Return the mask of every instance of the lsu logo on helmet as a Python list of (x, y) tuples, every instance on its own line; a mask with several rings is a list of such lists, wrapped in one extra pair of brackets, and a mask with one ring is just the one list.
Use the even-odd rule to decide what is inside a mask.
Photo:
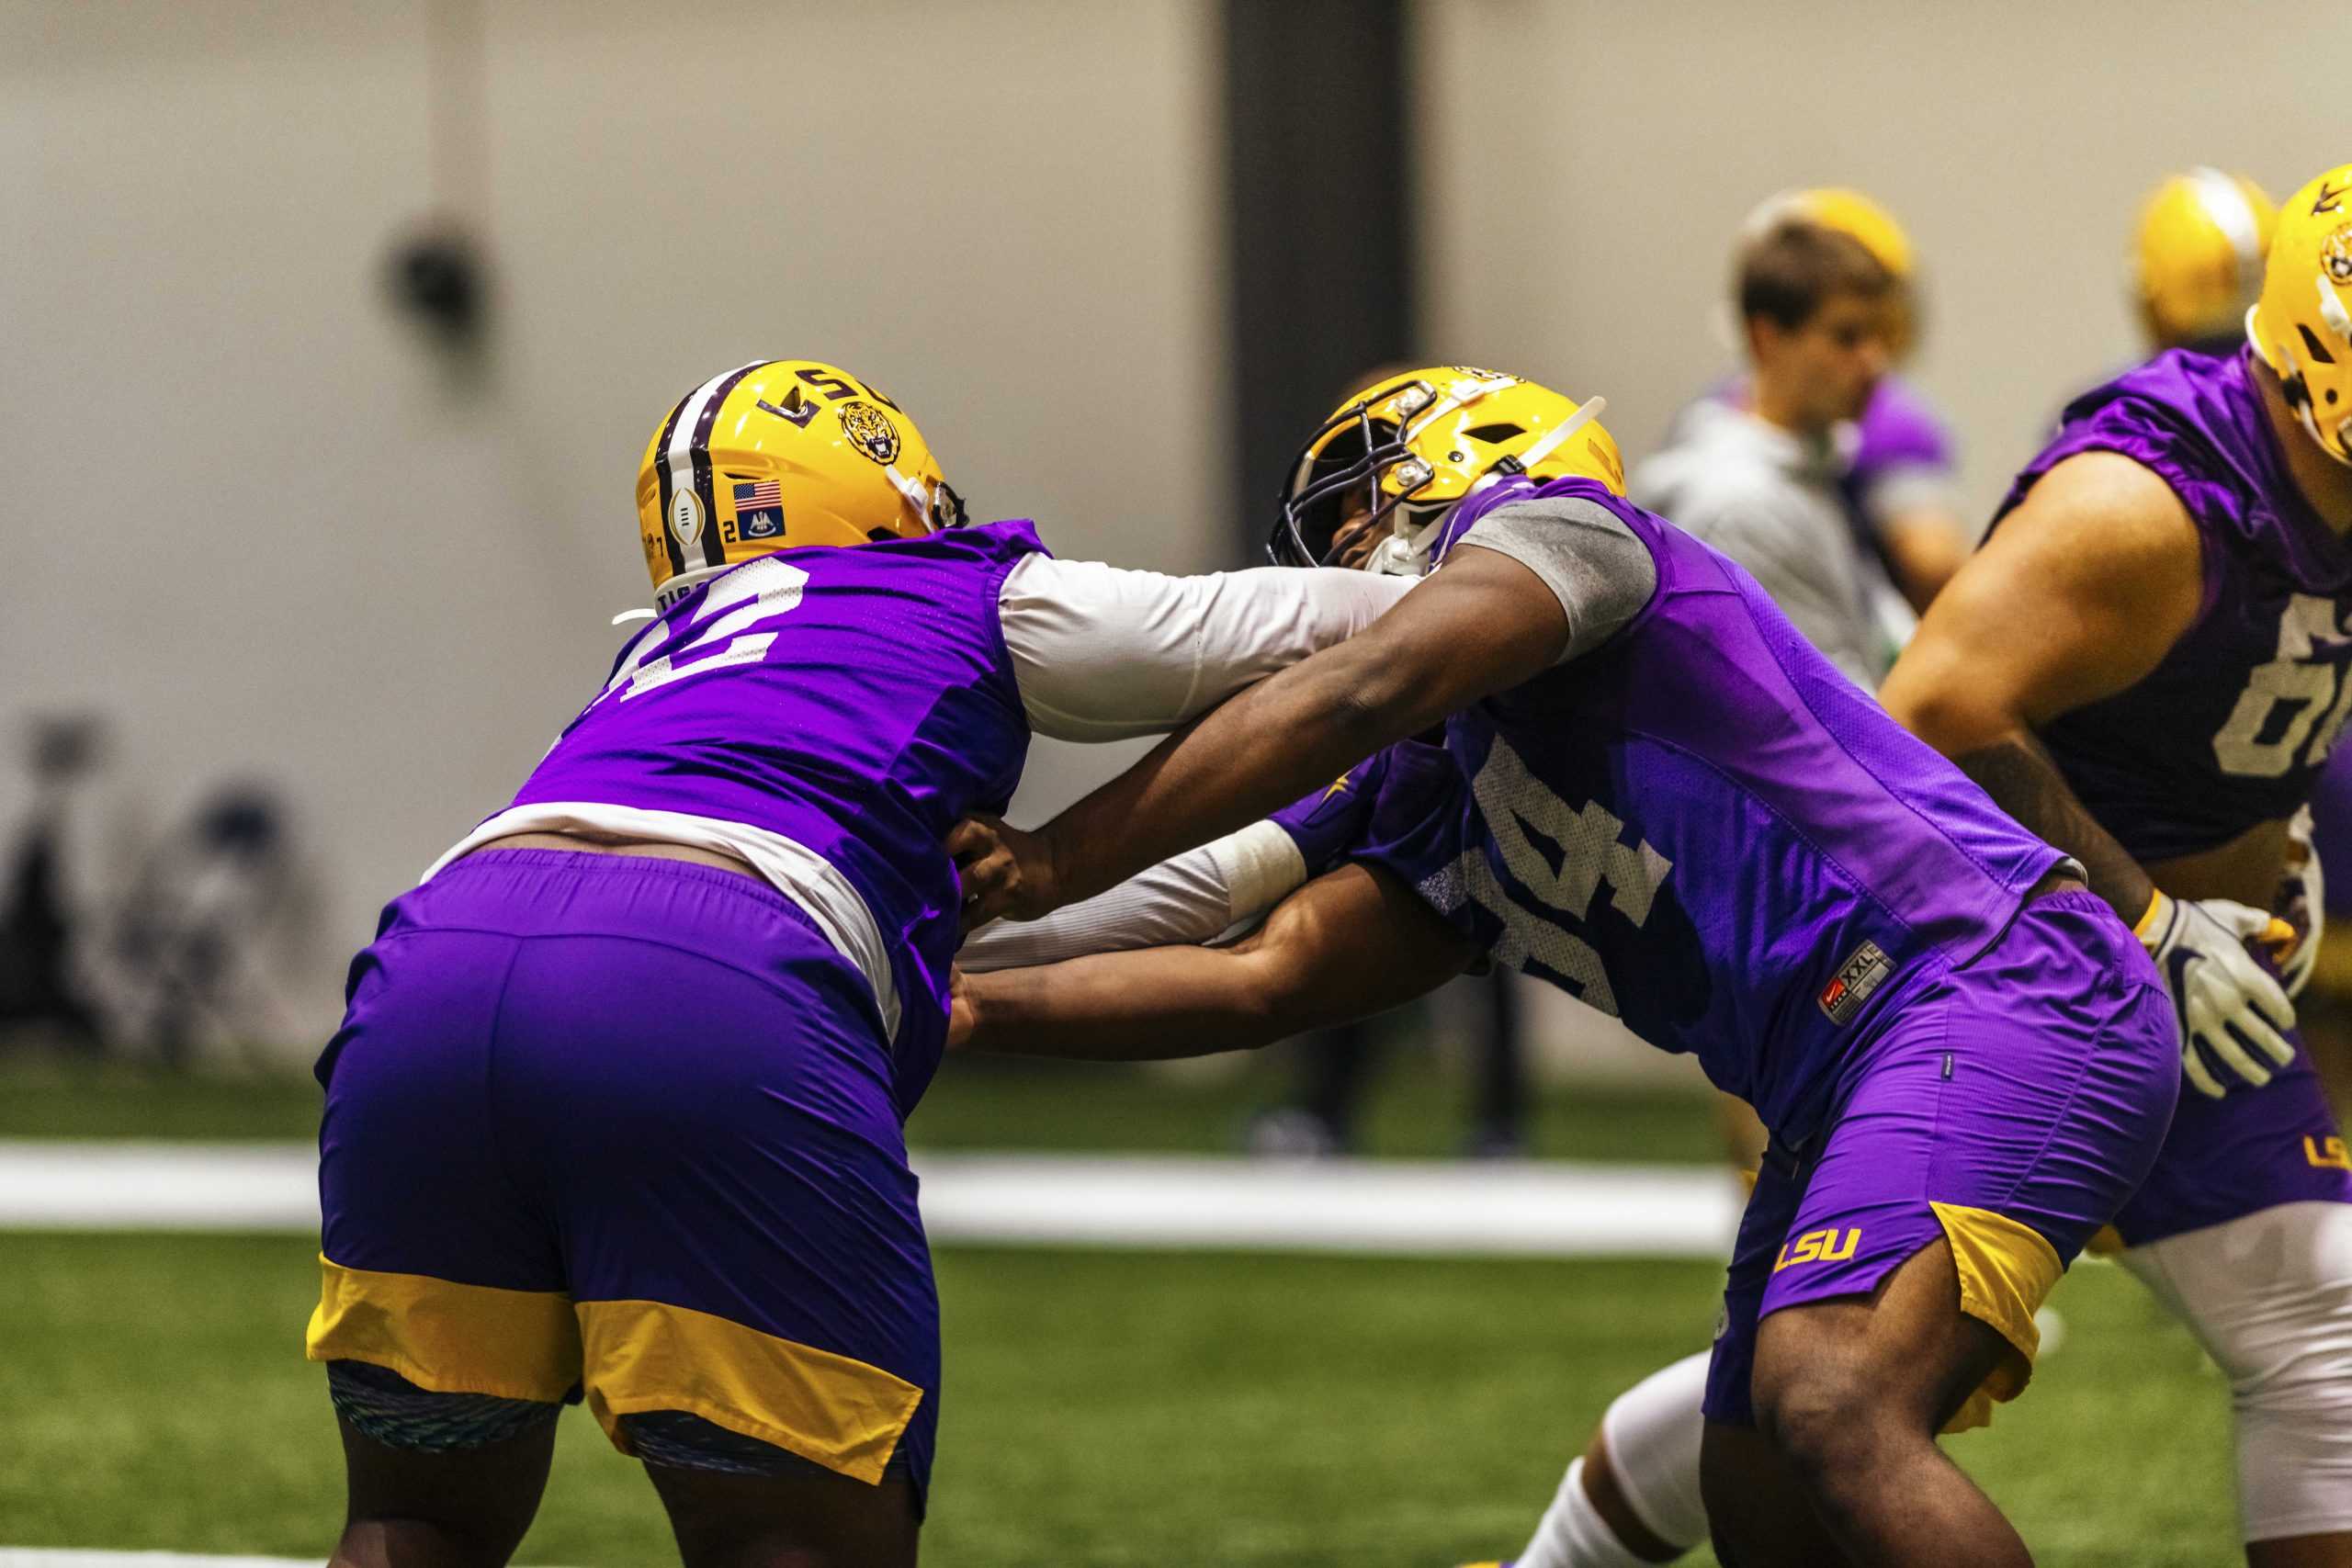
[(2320, 175), (2290, 197), (2280, 208), (2258, 299), (2246, 316), (2246, 332), (2254, 353), (2279, 377), (2286, 397), (2307, 432), (2335, 460), (2352, 466), (2352, 164), (2343, 164)]
[(1540, 481), (1584, 476), (1622, 495), (1624, 472), (1615, 442), (1596, 418), (1606, 404), (1598, 397), (1582, 403), (1514, 375), (1450, 365), (1383, 377), (1351, 397), (1310, 436), (1294, 460), (1268, 552), (1276, 564), (1351, 564), (1390, 574), (1418, 575), (1430, 567), (1445, 516), (1465, 497), (1502, 479), (1524, 474)]
[(2147, 337), (2160, 348), (2188, 346), (2233, 335), (2257, 294), (2278, 209), (2255, 181), (2200, 166), (2166, 179), (2151, 192), (2142, 209), (2133, 244), (2135, 290)]
[(756, 361), (707, 379), (673, 406), (648, 445), (636, 479), (640, 534), (658, 606), (664, 609), (693, 587), (724, 569), (775, 549), (821, 545), (846, 546), (918, 536), (965, 523), (965, 510), (912, 421), (885, 395), (834, 366), (809, 360)]

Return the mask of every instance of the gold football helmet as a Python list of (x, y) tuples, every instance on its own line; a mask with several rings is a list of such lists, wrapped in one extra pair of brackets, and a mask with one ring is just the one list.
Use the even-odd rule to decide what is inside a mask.
[(2255, 181), (2200, 166), (2168, 178), (2151, 192), (2143, 208), (2132, 244), (2135, 294), (2148, 338), (2158, 348), (2182, 347), (2234, 336), (2260, 288), (2264, 260), (2276, 220), (2276, 206)]
[(771, 551), (807, 546), (851, 546), (888, 539), (917, 537), (966, 522), (964, 507), (912, 421), (888, 398), (835, 367), (808, 359), (753, 362), (707, 380), (673, 405), (649, 442), (637, 478), (637, 500), (646, 563), (661, 609), (719, 570)]
[(1318, 427), (1298, 452), (1283, 492), (1268, 554), (1280, 565), (1336, 564), (1343, 547), (1386, 525), (1387, 533), (1363, 565), (1371, 570), (1419, 576), (1446, 514), (1460, 501), (1502, 478), (1523, 475), (1541, 481), (1579, 476), (1597, 479), (1617, 495), (1623, 492), (1623, 466), (1613, 439), (1597, 419), (1604, 400), (1578, 402), (1541, 385), (1493, 371), (1453, 365), (1385, 376), (1355, 394)]
[(2310, 434), (2335, 460), (2352, 466), (2352, 164), (2344, 164), (2317, 176), (2280, 207), (2258, 299), (2246, 314), (2246, 331), (2254, 353), (2281, 378), (2289, 402)]

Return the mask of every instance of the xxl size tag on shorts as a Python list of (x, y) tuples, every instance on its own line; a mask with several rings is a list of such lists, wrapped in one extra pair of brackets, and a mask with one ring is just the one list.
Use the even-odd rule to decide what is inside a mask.
[(1834, 1024), (1841, 1026), (1850, 1021), (1879, 986), (1892, 974), (1894, 966), (1883, 950), (1874, 942), (1865, 941), (1840, 966), (1839, 971), (1816, 998), (1819, 1007)]

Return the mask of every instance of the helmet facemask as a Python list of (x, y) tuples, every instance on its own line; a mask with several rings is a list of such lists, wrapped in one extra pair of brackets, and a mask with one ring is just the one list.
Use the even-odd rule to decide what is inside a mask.
[[(1267, 548), (1275, 564), (1308, 567), (1338, 564), (1339, 552), (1365, 530), (1375, 530), (1435, 477), (1429, 464), (1414, 456), (1407, 443), (1407, 426), (1374, 413), (1375, 408), (1394, 403), (1408, 417), (1436, 402), (1436, 389), (1423, 379), (1399, 387), (1380, 387), (1340, 411), (1312, 434), (1301, 450), (1280, 503), (1280, 516)], [(1368, 501), (1369, 517), (1343, 541), (1340, 533), (1350, 519), (1348, 503), (1360, 491)], [(1382, 480), (1393, 468), (1397, 489), (1384, 498)]]

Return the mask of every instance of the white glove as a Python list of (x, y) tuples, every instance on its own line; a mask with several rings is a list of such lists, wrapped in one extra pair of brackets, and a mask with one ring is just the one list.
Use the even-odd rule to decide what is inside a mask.
[(2296, 943), (2280, 959), (2280, 971), (2286, 995), (2298, 997), (2312, 974), (2324, 931), (2324, 893), (2322, 867), (2313, 844), (2312, 809), (2306, 805), (2290, 819), (2288, 829), (2290, 848), (2273, 905), (2274, 913), (2294, 930)]
[(2263, 911), (2224, 898), (2177, 902), (2159, 890), (2134, 930), (2166, 983), (2182, 1031), (2184, 1075), (2199, 1092), (2218, 1100), (2227, 1092), (2208, 1063), (2216, 1059), (2248, 1085), (2259, 1087), (2269, 1082), (2273, 1073), (2246, 1049), (2249, 1044), (2282, 1067), (2293, 1060), (2295, 1048), (2282, 1035), (2294, 1025), (2294, 1008), (2278, 983), (2247, 950), (2246, 941), (2258, 938), (2275, 948), (2292, 939), (2291, 927)]

